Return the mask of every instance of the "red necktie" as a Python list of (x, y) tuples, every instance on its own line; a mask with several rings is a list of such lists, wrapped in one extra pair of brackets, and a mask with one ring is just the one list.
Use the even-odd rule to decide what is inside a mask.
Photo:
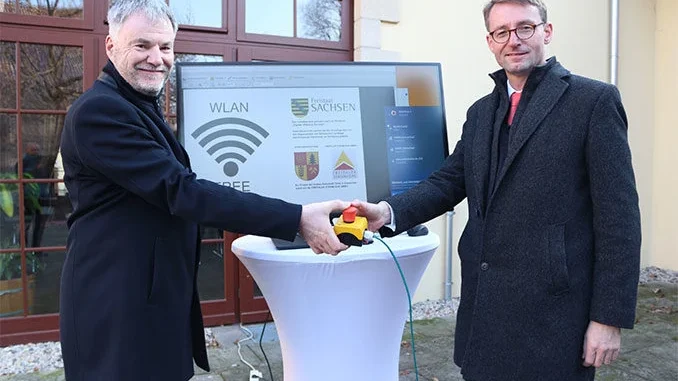
[(510, 101), (510, 108), (509, 112), (508, 119), (507, 118), (508, 125), (512, 125), (512, 122), (519, 103), (521, 95), (521, 92), (515, 92), (511, 94)]

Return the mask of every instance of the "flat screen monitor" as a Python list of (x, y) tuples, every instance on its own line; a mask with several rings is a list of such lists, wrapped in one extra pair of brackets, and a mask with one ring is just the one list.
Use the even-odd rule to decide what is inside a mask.
[(448, 153), (448, 146), (440, 65), (436, 63), (258, 63), (183, 63), (177, 63), (177, 128), (180, 141), (190, 156), (193, 170), (199, 177), (241, 190), (303, 204), (331, 199), (378, 201), (409, 189), (440, 167)]

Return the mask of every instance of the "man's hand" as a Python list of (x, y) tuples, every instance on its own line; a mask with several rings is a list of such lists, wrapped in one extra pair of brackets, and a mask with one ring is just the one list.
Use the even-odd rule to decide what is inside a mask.
[(309, 245), (312, 250), (317, 254), (326, 253), (336, 255), (341, 251), (346, 250), (348, 246), (340, 242), (333, 230), (330, 220), (330, 213), (334, 211), (341, 211), (349, 207), (350, 203), (338, 200), (303, 205), (299, 229), (300, 233)]
[(368, 230), (372, 231), (376, 231), (383, 226), (391, 222), (391, 212), (387, 202), (382, 201), (376, 204), (365, 202), (358, 200), (354, 200), (350, 204), (358, 209), (358, 215), (366, 217), (368, 221)]
[(605, 325), (594, 321), (590, 321), (589, 325), (584, 338), (583, 359), (583, 365), (587, 367), (592, 365), (598, 368), (603, 364), (608, 365), (617, 359), (620, 350), (621, 340), (621, 330), (617, 327)]

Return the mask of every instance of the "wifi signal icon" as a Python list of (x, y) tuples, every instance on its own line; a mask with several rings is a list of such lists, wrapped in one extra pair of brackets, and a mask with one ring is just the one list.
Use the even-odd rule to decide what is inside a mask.
[[(223, 163), (223, 172), (229, 177), (235, 176), (239, 170), (239, 166), (237, 162), (243, 164), (247, 161), (247, 156), (251, 156), (269, 134), (264, 128), (250, 121), (240, 118), (227, 117), (218, 119), (205, 123), (194, 131), (191, 135), (213, 158), (217, 154), (219, 155), (215, 157), (216, 162), (220, 164)], [(224, 125), (231, 125), (240, 126), (240, 128), (218, 128)], [(198, 138), (205, 133), (205, 136), (200, 139)], [(239, 141), (232, 138), (240, 138)]]

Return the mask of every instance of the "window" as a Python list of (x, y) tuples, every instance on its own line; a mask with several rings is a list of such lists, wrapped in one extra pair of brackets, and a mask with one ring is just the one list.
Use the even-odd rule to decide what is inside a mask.
[[(172, 129), (176, 132), (176, 70), (173, 69), (165, 87), (165, 96), (161, 97), (160, 102), (165, 114)], [(175, 53), (175, 64), (181, 62), (218, 62), (223, 61), (223, 57), (220, 55), (206, 54)]]
[[(65, 116), (70, 103), (94, 82), (107, 60), (104, 43), (108, 30), (106, 19), (109, 0), (0, 0), (0, 157), (0, 326), (0, 345), (58, 339), (59, 278), (65, 255), (67, 231), (66, 221), (72, 210), (63, 180), (63, 167), (58, 147)], [(343, 61), (352, 60), (352, 0), (167, 0), (180, 25), (175, 43), (176, 61), (202, 62), (264, 60)], [(264, 298), (259, 298), (251, 277), (230, 252), (230, 244), (238, 235), (213, 229), (204, 229), (198, 281), (205, 323), (210, 325), (267, 318)], [(173, 72), (161, 100), (169, 125), (176, 129), (176, 80)], [(255, 18), (246, 28), (245, 6)], [(258, 304), (246, 309), (247, 298), (257, 299)], [(20, 319), (2, 319), (13, 315)]]
[(272, 2), (265, 0), (239, 0), (238, 31), (238, 40), (249, 41), (282, 43), (286, 44), (343, 49), (349, 48), (351, 44), (351, 15), (352, 3), (346, 0), (284, 0)]
[(297, 15), (296, 19), (297, 29), (297, 35), (302, 38), (314, 39), (332, 41), (340, 41), (342, 28), (341, 19), (342, 2), (338, 0), (297, 0)]
[(218, 28), (224, 28), (222, 18), (223, 11), (221, 0), (202, 0), (198, 2), (194, 0), (170, 0), (169, 4), (179, 24)]
[(247, 33), (252, 33), (281, 36), (292, 37), (296, 36), (294, 25), (294, 1), (284, 1), (272, 2), (264, 0), (247, 0), (245, 4), (245, 29)]
[[(0, 274), (0, 281), (18, 281), (21, 287), (11, 289), (17, 294), (15, 303), (2, 303), (0, 316), (53, 313), (57, 313), (60, 270), (63, 263), (67, 234), (66, 218), (72, 211), (63, 183), (63, 170), (59, 153), (59, 147), (66, 109), (83, 91), (83, 51), (82, 47), (14, 42), (0, 42), (0, 77), (2, 81), (3, 99), (0, 103), (0, 137), (4, 143), (0, 148)], [(1, 283), (0, 288), (9, 288), (8, 283)]]
[(35, 25), (64, 27), (93, 29), (93, 2), (90, 0), (0, 0), (0, 14), (4, 22), (22, 24), (31, 24)]
[(16, 5), (14, 0), (3, 0), (6, 4), (7, 12), (15, 12), (21, 14), (35, 16), (46, 16), (68, 18), (83, 18), (83, 0), (16, 0)]
[(251, 33), (334, 41), (341, 41), (341, 15), (342, 3), (338, 0), (304, 0), (271, 2), (266, 0), (247, 0), (245, 11), (246, 18), (245, 23), (246, 33)]

